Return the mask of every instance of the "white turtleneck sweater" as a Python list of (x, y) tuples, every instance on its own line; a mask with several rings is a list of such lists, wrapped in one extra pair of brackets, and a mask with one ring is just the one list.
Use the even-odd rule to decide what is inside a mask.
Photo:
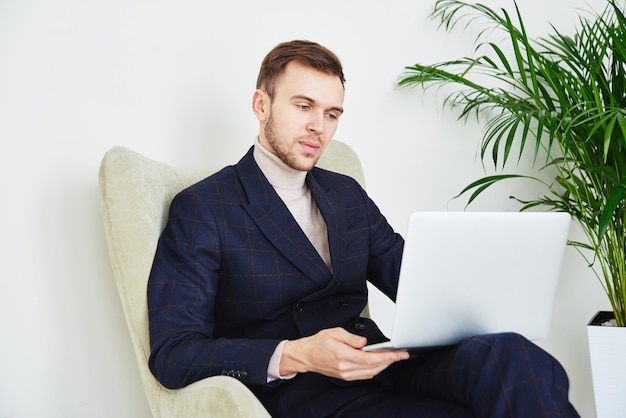
[[(261, 145), (257, 137), (253, 152), (253, 157), (263, 173), (287, 207), (296, 221), (328, 267), (332, 270), (332, 266), (327, 235), (327, 226), (315, 202), (312, 198), (311, 193), (305, 182), (307, 172), (293, 169)], [(278, 379), (291, 379), (296, 375), (280, 376), (279, 364), (286, 341), (282, 341), (277, 347), (271, 359), (268, 368), (268, 382)]]

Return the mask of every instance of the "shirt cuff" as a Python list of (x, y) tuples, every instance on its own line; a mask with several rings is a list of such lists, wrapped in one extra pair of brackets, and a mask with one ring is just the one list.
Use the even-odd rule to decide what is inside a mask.
[(286, 344), (287, 340), (284, 340), (279, 343), (270, 359), (268, 368), (268, 372), (267, 383), (280, 379), (290, 379), (296, 376), (296, 373), (286, 376), (280, 376), (280, 362), (285, 344)]

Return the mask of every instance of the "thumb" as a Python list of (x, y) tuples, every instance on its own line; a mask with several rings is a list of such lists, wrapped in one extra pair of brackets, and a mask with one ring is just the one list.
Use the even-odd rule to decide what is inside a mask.
[(360, 349), (366, 345), (367, 345), (367, 338), (349, 332), (342, 328), (338, 329), (337, 339), (342, 342), (354, 348)]

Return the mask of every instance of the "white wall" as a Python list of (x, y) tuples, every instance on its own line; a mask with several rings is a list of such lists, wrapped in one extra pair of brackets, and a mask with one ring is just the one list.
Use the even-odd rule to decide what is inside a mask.
[[(4, 197), (0, 211), (2, 258), (0, 271), (0, 417), (134, 417), (149, 416), (108, 261), (99, 212), (97, 174), (101, 154), (114, 145), (123, 145), (168, 163), (193, 167), (215, 167), (235, 162), (251, 144), (257, 127), (249, 106), (258, 67), (263, 55), (280, 41), (301, 38), (313, 39), (333, 49), (343, 61), (347, 78), (346, 112), (337, 135), (357, 150), (365, 166), (369, 192), (398, 231), (403, 233), (409, 212), (418, 209), (462, 209), (463, 201), (449, 201), (462, 187), (482, 173), (474, 154), (479, 128), (458, 122), (429, 95), (393, 87), (404, 66), (419, 61), (425, 63), (472, 53), (466, 36), (461, 32), (447, 36), (426, 18), (434, 1), (323, 0), (306, 3), (285, 0), (212, 2), (203, 0), (165, 1), (0, 0), (0, 188)], [(594, 415), (584, 324), (594, 311), (608, 307), (600, 287), (573, 250), (568, 251), (556, 309), (553, 336), (542, 344), (563, 362), (570, 375), (572, 400), (586, 418)], [(586, 0), (524, 0), (521, 5), (531, 32), (543, 33), (551, 22), (568, 31), (575, 24), (576, 7), (586, 7)], [(506, 197), (511, 190), (501, 190), (482, 200), (474, 209), (516, 210)], [(377, 299), (373, 303), (372, 312), (387, 327), (390, 307)], [(488, 4), (512, 6), (512, 2), (491, 0)], [(601, 8), (603, 0), (587, 2)], [(521, 191), (526, 186), (510, 184)]]

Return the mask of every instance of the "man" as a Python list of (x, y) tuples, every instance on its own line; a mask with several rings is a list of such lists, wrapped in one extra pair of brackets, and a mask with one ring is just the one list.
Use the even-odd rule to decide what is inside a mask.
[(264, 58), (251, 104), (260, 126), (257, 142), (241, 160), (180, 193), (171, 204), (168, 223), (158, 244), (148, 290), (152, 372), (163, 385), (175, 389), (212, 375), (226, 374), (242, 380), (257, 396), (273, 416), (322, 417), (378, 416), (481, 417), (579, 416), (567, 399), (568, 381), (564, 371), (555, 359), (517, 334), (480, 335), (452, 348), (431, 350), (412, 356), (406, 351), (363, 352), (360, 348), (386, 339), (372, 320), (358, 316), (367, 303), (366, 278), (395, 300), (403, 243), (359, 185), (351, 178), (314, 167), (334, 133), (343, 110), (344, 78), (340, 62), (331, 51), (307, 40), (279, 44)]

